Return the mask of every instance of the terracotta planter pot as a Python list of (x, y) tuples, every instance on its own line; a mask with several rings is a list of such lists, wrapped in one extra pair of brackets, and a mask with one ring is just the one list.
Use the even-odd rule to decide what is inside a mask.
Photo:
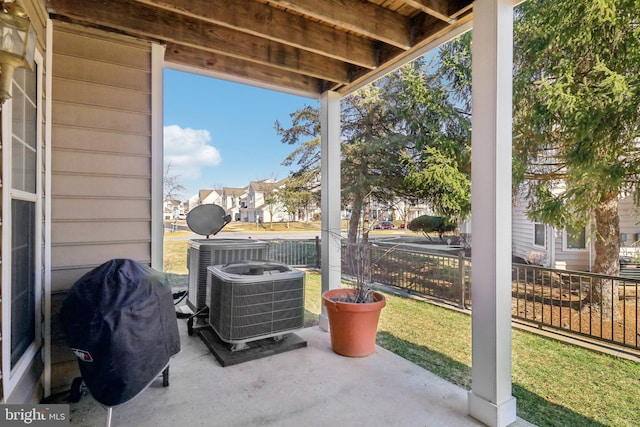
[(324, 305), (327, 309), (329, 324), (332, 349), (338, 354), (350, 357), (363, 357), (372, 354), (375, 350), (376, 335), (379, 316), (382, 309), (387, 304), (384, 295), (374, 291), (374, 303), (353, 303), (333, 301), (343, 295), (354, 292), (350, 289), (333, 289), (323, 293), (322, 297)]

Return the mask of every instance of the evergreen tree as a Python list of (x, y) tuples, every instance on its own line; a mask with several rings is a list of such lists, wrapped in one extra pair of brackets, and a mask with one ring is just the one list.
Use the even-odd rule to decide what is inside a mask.
[[(621, 196), (638, 193), (638, 175), (640, 168), (640, 0), (529, 0), (518, 7), (515, 16), (514, 45), (514, 184), (525, 184), (529, 197), (529, 216), (559, 228), (578, 230), (591, 222), (596, 255), (592, 266), (593, 272), (616, 275), (619, 271), (619, 227), (618, 200)], [(617, 288), (601, 287), (596, 282), (591, 290), (591, 300), (600, 303), (605, 310), (610, 310), (617, 299)]]
[[(399, 197), (408, 200), (425, 199), (435, 211), (450, 218), (463, 217), (469, 212), (469, 122), (453, 107), (438, 75), (429, 73), (426, 61), (417, 61), (344, 98), (341, 105), (342, 196), (344, 205), (350, 205), (352, 209), (348, 232), (349, 241), (355, 242), (359, 236), (364, 241), (368, 240), (370, 204), (372, 199), (390, 205)], [(319, 112), (308, 106), (292, 114), (292, 126), (286, 130), (276, 123), (276, 130), (284, 143), (300, 145), (285, 161), (289, 165), (296, 163), (300, 168), (292, 175), (317, 178), (319, 171)]]
[(390, 102), (395, 104), (397, 131), (404, 140), (403, 164), (405, 168), (404, 175), (404, 186), (406, 191), (425, 201), (435, 214), (445, 217), (448, 222), (452, 223), (466, 218), (470, 213), (471, 170), (470, 123), (468, 114), (457, 105), (457, 100), (453, 97), (448, 82), (437, 68), (431, 74), (428, 70), (434, 68), (426, 59), (421, 59), (401, 69), (394, 80), (395, 89), (390, 96)]

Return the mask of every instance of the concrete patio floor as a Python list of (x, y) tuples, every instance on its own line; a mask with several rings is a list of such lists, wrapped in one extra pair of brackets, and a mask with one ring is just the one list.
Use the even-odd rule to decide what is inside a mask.
[[(134, 399), (113, 409), (112, 427), (155, 426), (242, 426), (325, 426), (329, 425), (379, 427), (400, 426), (479, 426), (483, 425), (466, 414), (466, 391), (378, 346), (374, 355), (363, 358), (346, 358), (331, 352), (329, 335), (316, 327), (307, 328), (295, 334), (307, 341), (307, 347), (231, 366), (221, 367), (200, 337), (187, 335), (186, 320), (178, 319), (182, 350), (170, 362), (170, 386), (163, 389), (160, 378)], [(105, 425), (108, 412), (87, 393), (79, 402), (70, 405), (71, 424), (92, 427)], [(532, 426), (519, 419), (516, 426)]]

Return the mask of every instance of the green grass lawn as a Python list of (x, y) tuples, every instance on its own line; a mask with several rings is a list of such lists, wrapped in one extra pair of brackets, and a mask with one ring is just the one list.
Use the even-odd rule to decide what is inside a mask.
[[(640, 426), (640, 364), (578, 347), (545, 337), (513, 329), (513, 395), (517, 398), (518, 416), (539, 426)], [(387, 306), (381, 314), (377, 344), (405, 358), (453, 383), (469, 389), (471, 380), (471, 319), (468, 315), (418, 300), (387, 294)], [(320, 274), (309, 271), (306, 280), (306, 310), (310, 318), (320, 313)]]
[[(539, 426), (640, 426), (640, 364), (567, 344), (549, 338), (513, 329), (513, 395), (517, 398), (518, 416)], [(468, 315), (425, 302), (400, 296), (387, 294), (387, 307), (382, 311), (377, 340), (379, 345), (457, 385), (469, 389), (471, 378), (471, 320)], [(308, 271), (306, 278), (305, 299), (305, 326), (316, 324), (321, 309), (320, 274)], [(186, 241), (165, 240), (165, 273), (186, 274)]]
[(180, 274), (187, 274), (188, 270), (186, 265), (187, 255), (187, 240), (167, 240), (167, 238), (177, 236), (190, 234), (186, 232), (179, 232), (175, 233), (172, 233), (165, 235), (164, 245), (163, 252), (164, 250), (163, 263), (163, 270), (165, 273)]

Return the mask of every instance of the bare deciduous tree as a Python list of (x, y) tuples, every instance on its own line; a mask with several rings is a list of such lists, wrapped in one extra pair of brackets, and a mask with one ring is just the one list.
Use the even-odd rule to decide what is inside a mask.
[(177, 200), (184, 197), (184, 192), (186, 192), (186, 188), (179, 183), (180, 175), (174, 175), (172, 172), (173, 165), (170, 160), (166, 165), (164, 170), (163, 179), (163, 201)]

